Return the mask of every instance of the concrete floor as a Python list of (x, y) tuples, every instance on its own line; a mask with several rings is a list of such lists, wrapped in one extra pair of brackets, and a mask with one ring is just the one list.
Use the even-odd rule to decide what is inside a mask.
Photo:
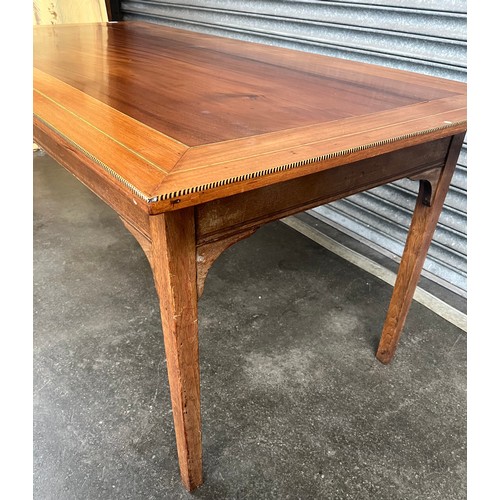
[(280, 222), (272, 223), (225, 252), (210, 271), (200, 303), (200, 343), (204, 468), (205, 484), (191, 495), (182, 488), (179, 478), (159, 314), (151, 272), (142, 250), (111, 210), (45, 154), (34, 153), (34, 432), (34, 498), (38, 500), (115, 499), (302, 499), (453, 499), (466, 499), (466, 334), (419, 304), (413, 303), (394, 363), (384, 367), (373, 357), (391, 293), (390, 286), (348, 263)]

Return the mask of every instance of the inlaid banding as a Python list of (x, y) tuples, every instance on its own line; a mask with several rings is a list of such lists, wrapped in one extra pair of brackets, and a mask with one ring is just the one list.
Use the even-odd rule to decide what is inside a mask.
[(103, 162), (75, 142), (57, 129), (41, 117), (35, 115), (37, 119), (47, 127), (55, 132), (59, 135), (74, 148), (83, 154), (99, 166), (105, 171), (116, 179), (141, 199), (149, 203), (151, 200), (148, 196), (143, 193), (136, 187)]
[(466, 123), (464, 120), (457, 122), (448, 122), (441, 126), (402, 135), (334, 152), (278, 166), (247, 174), (189, 188), (160, 195), (147, 201), (152, 202), (167, 200), (174, 198), (179, 198), (186, 195), (205, 191), (229, 184), (245, 181), (264, 176), (300, 167), (310, 164), (324, 161), (356, 153), (360, 151), (382, 146), (393, 143), (436, 132), (461, 125)]
[(361, 145), (282, 165), (221, 180), (195, 186), (177, 191), (161, 194), (153, 197), (149, 197), (107, 165), (92, 154), (80, 146), (45, 120), (36, 115), (38, 120), (61, 136), (73, 147), (86, 156), (121, 183), (137, 196), (143, 200), (150, 204), (166, 200), (177, 199), (191, 194), (203, 192), (223, 186), (253, 179), (301, 167), (307, 165), (345, 156), (369, 149), (374, 148), (428, 134), (465, 124), (465, 121), (453, 122), (447, 122), (441, 126), (397, 136), (390, 138)]

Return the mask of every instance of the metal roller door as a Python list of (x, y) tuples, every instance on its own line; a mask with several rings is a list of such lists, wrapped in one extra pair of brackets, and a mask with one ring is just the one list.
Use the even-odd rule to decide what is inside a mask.
[[(467, 47), (466, 0), (357, 0), (346, 1), (292, 0), (253, 1), (232, 0), (144, 0), (140, 1), (123, 1), (119, 4), (123, 20), (140, 20), (208, 33), (389, 66), (461, 81), (466, 81), (466, 53)], [(308, 213), (357, 238), (383, 253), (397, 260), (402, 253), (418, 187), (418, 182), (404, 180), (319, 207)], [(467, 286), (466, 282), (467, 148), (465, 143), (457, 168), (424, 268), (426, 276), (465, 297)]]

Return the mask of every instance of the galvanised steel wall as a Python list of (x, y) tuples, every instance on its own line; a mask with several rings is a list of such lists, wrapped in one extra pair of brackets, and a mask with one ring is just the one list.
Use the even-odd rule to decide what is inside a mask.
[[(466, 0), (352, 0), (348, 2), (332, 0), (246, 0), (143, 0), (120, 2), (122, 14), (124, 20), (140, 20), (208, 33), (389, 66), (466, 82), (467, 43)], [(396, 259), (401, 255), (418, 187), (418, 182), (403, 180), (309, 211), (313, 215), (341, 229)], [(425, 266), (425, 275), (466, 296), (466, 277), (467, 149), (466, 144), (462, 151), (457, 169)]]

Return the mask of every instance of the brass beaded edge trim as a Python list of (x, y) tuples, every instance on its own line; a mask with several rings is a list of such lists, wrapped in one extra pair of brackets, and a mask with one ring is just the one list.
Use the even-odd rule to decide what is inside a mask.
[(45, 120), (37, 115), (35, 115), (41, 122), (61, 136), (73, 146), (115, 178), (140, 198), (148, 203), (153, 203), (205, 191), (226, 185), (261, 177), (279, 172), (288, 170), (314, 163), (352, 154), (361, 151), (428, 134), (465, 124), (465, 120), (447, 123), (438, 127), (410, 133), (354, 147), (283, 165), (247, 174), (205, 184), (181, 190), (163, 194), (153, 197), (148, 197), (132, 184), (107, 165), (66, 136)]
[(365, 150), (424, 135), (436, 132), (457, 126), (465, 124), (465, 120), (446, 123), (443, 125), (421, 131), (414, 132), (350, 148), (295, 162), (290, 163), (251, 173), (189, 188), (160, 195), (148, 200), (149, 203), (166, 200), (204, 191), (226, 185), (261, 177), (279, 172), (296, 168), (313, 163), (319, 162), (351, 154)]
[(124, 185), (131, 191), (140, 198), (148, 203), (153, 200), (147, 196), (143, 193), (131, 183), (124, 178), (110, 167), (97, 158), (91, 153), (86, 150), (80, 146), (71, 139), (61, 132), (55, 127), (49, 123), (44, 119), (35, 114), (36, 118), (45, 125), (52, 130), (62, 137), (75, 148), (91, 160), (97, 164), (104, 170)]

